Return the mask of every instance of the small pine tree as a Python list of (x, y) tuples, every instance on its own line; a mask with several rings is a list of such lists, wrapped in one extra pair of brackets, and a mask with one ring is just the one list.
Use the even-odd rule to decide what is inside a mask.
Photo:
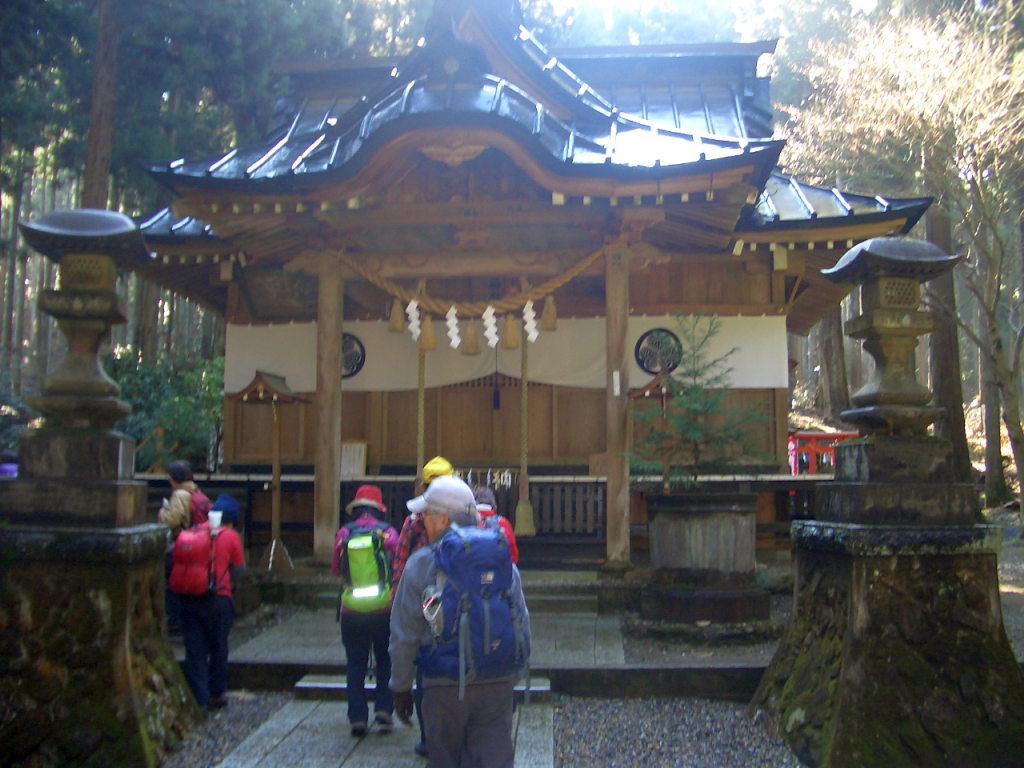
[(632, 415), (635, 428), (632, 450), (633, 467), (641, 473), (661, 473), (663, 492), (668, 493), (674, 487), (694, 487), (699, 475), (734, 465), (740, 456), (750, 457), (756, 452), (752, 444), (757, 437), (755, 427), (764, 418), (752, 410), (725, 407), (732, 370), (727, 364), (737, 348), (714, 358), (710, 342), (719, 332), (721, 323), (716, 316), (676, 316), (679, 344), (667, 334), (660, 341), (663, 346), (677, 346), (680, 360), (673, 372), (660, 372), (648, 396), (635, 402)]

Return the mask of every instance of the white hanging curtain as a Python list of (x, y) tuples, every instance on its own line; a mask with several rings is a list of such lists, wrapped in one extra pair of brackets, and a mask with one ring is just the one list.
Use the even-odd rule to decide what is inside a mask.
[[(225, 392), (239, 392), (252, 380), (257, 369), (285, 376), (295, 392), (314, 392), (316, 385), (316, 323), (254, 326), (228, 325), (226, 335)], [(603, 318), (559, 319), (557, 331), (541, 333), (530, 349), (530, 382), (563, 386), (600, 389), (605, 388), (605, 322)], [(716, 357), (735, 347), (739, 350), (730, 359), (732, 389), (788, 388), (788, 372), (785, 317), (729, 317), (720, 319), (722, 325), (709, 354)], [(365, 350), (364, 368), (343, 383), (344, 391), (400, 391), (417, 389), (417, 349), (409, 334), (389, 333), (387, 321), (346, 321), (344, 331), (359, 338)], [(426, 386), (432, 388), (469, 381), (498, 372), (518, 379), (521, 362), (520, 350), (484, 349), (480, 355), (463, 355), (446, 344), (439, 344), (436, 350), (428, 352)], [(627, 354), (630, 361), (630, 386), (636, 388), (647, 384), (653, 377), (640, 369), (632, 354), (639, 336), (654, 328), (676, 329), (673, 317), (629, 317)]]

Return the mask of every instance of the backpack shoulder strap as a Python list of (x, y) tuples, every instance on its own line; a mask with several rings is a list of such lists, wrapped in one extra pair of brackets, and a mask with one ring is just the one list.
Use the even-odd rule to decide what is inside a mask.
[(231, 566), (230, 562), (226, 565), (223, 573), (217, 578), (215, 569), (216, 549), (216, 543), (218, 539), (219, 532), (210, 531), (210, 548), (211, 552), (210, 565), (211, 576), (214, 581), (212, 591), (216, 592), (229, 574)]
[(462, 542), (463, 548), (467, 551), (471, 550), (472, 546), (472, 543), (469, 536), (462, 527), (454, 523), (452, 523), (450, 527), (453, 532), (457, 535)]

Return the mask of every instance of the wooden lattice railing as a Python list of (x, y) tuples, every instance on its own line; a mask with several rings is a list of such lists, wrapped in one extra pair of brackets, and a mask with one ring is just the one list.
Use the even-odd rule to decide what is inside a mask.
[(604, 537), (606, 509), (606, 483), (603, 479), (566, 477), (562, 478), (531, 478), (530, 495), (534, 511), (535, 524), (538, 534), (544, 534)]
[[(606, 483), (602, 478), (562, 476), (550, 478), (541, 476), (530, 478), (530, 497), (534, 510), (535, 527), (538, 535), (563, 535), (603, 537), (605, 529)], [(413, 478), (395, 477), (391, 478), (368, 478), (364, 481), (347, 481), (342, 483), (342, 498), (344, 502), (354, 497), (355, 491), (362, 482), (371, 482), (381, 487), (385, 505), (388, 509), (388, 521), (399, 529), (406, 514), (405, 502), (413, 495)], [(515, 511), (518, 501), (518, 488), (514, 485), (508, 488), (497, 487), (495, 493), (499, 512), (515, 523)]]

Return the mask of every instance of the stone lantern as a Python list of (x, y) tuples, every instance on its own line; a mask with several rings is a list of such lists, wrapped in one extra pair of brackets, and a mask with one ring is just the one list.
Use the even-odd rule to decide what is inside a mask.
[(938, 326), (932, 314), (919, 309), (921, 284), (953, 268), (961, 257), (948, 255), (929, 242), (876, 237), (849, 250), (834, 268), (821, 273), (836, 283), (860, 283), (862, 314), (846, 323), (845, 331), (850, 337), (864, 340), (864, 348), (876, 361), (875, 371), (866, 384), (850, 397), (856, 408), (842, 414), (843, 420), (854, 424), (865, 434), (924, 435), (928, 426), (943, 415), (941, 409), (928, 406), (934, 397), (930, 391), (918, 383), (915, 374), (915, 352), (919, 337), (934, 330)]
[(959, 260), (931, 244), (894, 238), (874, 238), (850, 250), (833, 269), (822, 273), (835, 282), (860, 284), (863, 314), (846, 323), (846, 333), (860, 339), (877, 364), (872, 378), (852, 398), (855, 407), (841, 415), (864, 435), (835, 447), (835, 480), (816, 489), (814, 519), (792, 523), (795, 582), (793, 611), (785, 635), (751, 703), (749, 714), (768, 717), (803, 763), (814, 766), (1006, 766), (1019, 764), (1024, 750), (1024, 677), (1006, 636), (1001, 617), (997, 562), (1002, 529), (982, 524), (976, 492), (970, 485), (953, 483), (951, 444), (927, 434), (927, 427), (943, 414), (914, 376), (913, 355), (919, 337), (936, 327), (931, 314), (919, 310), (920, 284), (952, 268)]
[(133, 260), (149, 259), (141, 234), (129, 217), (99, 209), (53, 212), (37, 222), (20, 225), (27, 242), (46, 257), (59, 261), (59, 289), (40, 293), (39, 309), (55, 318), (69, 345), (63, 364), (43, 381), (42, 396), (29, 403), (44, 416), (43, 425), (20, 436), (18, 479), (0, 482), (0, 710), (7, 713), (0, 724), (0, 752), (6, 759), (34, 764), (156, 766), (199, 714), (164, 633), (164, 561), (168, 532), (166, 526), (144, 523), (146, 484), (134, 481), (134, 440), (111, 429), (130, 409), (118, 398), (119, 388), (103, 371), (97, 355), (113, 324), (125, 322), (125, 309), (115, 290), (117, 270), (112, 253)]

